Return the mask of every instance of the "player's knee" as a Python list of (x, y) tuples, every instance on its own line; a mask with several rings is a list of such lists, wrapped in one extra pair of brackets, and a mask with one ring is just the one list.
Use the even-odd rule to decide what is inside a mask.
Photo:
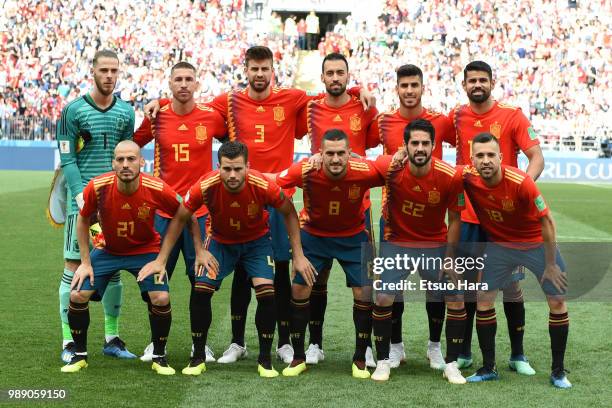
[(359, 301), (366, 302), (370, 302), (372, 298), (372, 288), (370, 287), (353, 287), (353, 293), (354, 299)]
[(562, 297), (552, 296), (548, 296), (547, 299), (550, 311), (553, 313), (565, 313), (567, 310), (565, 299)]
[(84, 303), (88, 302), (90, 298), (93, 293), (93, 291), (72, 291), (70, 295), (70, 301), (76, 303)]
[(446, 304), (447, 308), (455, 310), (463, 309), (464, 307), (464, 302), (460, 301), (447, 301)]
[(151, 303), (156, 306), (164, 306), (168, 304), (170, 300), (169, 295), (169, 293), (164, 291), (150, 291), (149, 293), (148, 291), (151, 301)]
[(312, 289), (306, 285), (302, 285), (294, 283), (292, 286), (292, 297), (295, 299), (305, 299), (310, 297)]
[(503, 290), (503, 302), (523, 302), (523, 293), (519, 281), (513, 281), (507, 286)]
[(379, 293), (376, 296), (376, 305), (379, 306), (386, 307), (391, 306), (394, 302), (395, 298), (395, 294)]

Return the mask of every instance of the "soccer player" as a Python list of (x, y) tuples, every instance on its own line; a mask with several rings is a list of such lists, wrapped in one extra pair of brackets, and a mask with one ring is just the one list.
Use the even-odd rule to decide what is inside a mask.
[[(364, 157), (368, 148), (378, 145), (378, 134), (372, 134), (368, 139), (368, 131), (377, 114), (377, 110), (373, 107), (366, 110), (357, 97), (350, 95), (347, 91), (347, 85), (350, 79), (348, 63), (345, 57), (338, 53), (330, 53), (323, 59), (321, 79), (326, 89), (326, 94), (322, 98), (310, 100), (300, 114), (297, 127), (302, 127), (298, 134), (308, 133), (311, 144), (311, 151), (313, 155), (320, 153), (322, 138), (326, 131), (333, 128), (341, 130), (348, 136), (350, 146), (353, 153)], [(312, 289), (310, 300), (309, 346), (306, 352), (306, 364), (315, 364), (324, 359), (323, 344), (323, 326), (327, 300), (327, 286), (331, 265), (320, 272), (316, 284)], [(373, 234), (371, 219), (369, 193), (365, 196), (366, 214), (366, 228), (369, 234)], [(366, 353), (366, 360), (369, 367), (376, 367), (370, 346)]]
[(549, 307), (549, 329), (552, 357), (552, 371), (550, 379), (554, 387), (570, 389), (571, 385), (565, 374), (564, 359), (569, 327), (568, 311), (564, 296), (567, 286), (567, 277), (563, 260), (556, 245), (555, 225), (547, 205), (531, 177), (526, 173), (515, 167), (503, 164), (503, 154), (498, 138), (488, 132), (476, 136), (472, 142), (472, 166), (467, 166), (463, 172), (464, 186), (482, 226), (490, 241), (486, 244), (484, 267), (480, 283), (488, 285), (478, 292), (476, 328), (483, 359), (483, 366), (473, 375), (467, 378), (468, 382), (478, 382), (498, 379), (495, 363), (495, 337), (497, 326), (494, 304), (498, 289), (505, 287), (511, 279), (512, 271), (518, 266), (524, 266), (536, 275), (546, 296)]
[[(191, 186), (203, 175), (212, 171), (212, 138), (223, 139), (227, 131), (223, 117), (212, 107), (194, 102), (194, 93), (199, 87), (195, 67), (187, 62), (179, 62), (171, 68), (169, 85), (173, 96), (170, 103), (162, 107), (152, 122), (146, 117), (134, 135), (134, 141), (142, 147), (155, 138), (155, 152), (154, 175), (168, 183), (173, 189), (184, 197)], [(182, 252), (186, 267), (186, 272), (193, 287), (195, 252), (189, 229), (186, 227), (172, 250), (166, 267), (169, 280), (173, 274), (180, 252)], [(155, 227), (162, 237), (165, 235), (171, 217), (168, 213), (158, 212), (155, 217)], [(202, 235), (205, 235), (205, 224), (208, 211), (203, 205), (196, 214)], [(153, 352), (152, 342), (145, 350), (141, 360), (150, 362)], [(212, 351), (206, 346), (206, 362), (215, 361)], [(194, 312), (190, 306), (191, 319)], [(194, 297), (192, 288), (191, 300)]]
[[(294, 147), (294, 138), (303, 136), (304, 132), (297, 132), (296, 123), (298, 113), (312, 97), (301, 90), (277, 87), (270, 84), (274, 73), (272, 52), (268, 47), (255, 46), (248, 49), (245, 54), (245, 72), (249, 85), (246, 89), (233, 91), (219, 95), (212, 101), (212, 107), (222, 114), (226, 121), (230, 140), (236, 140), (246, 144), (249, 150), (251, 167), (262, 172), (279, 172), (287, 168), (293, 163)], [(282, 218), (274, 208), (269, 208), (271, 236), (274, 250), (275, 270), (275, 287), (279, 334), (277, 352), (278, 357), (286, 363), (291, 362), (293, 354), (289, 339), (289, 304), (291, 292), (289, 274), (290, 246)], [(239, 264), (232, 283), (231, 305), (232, 339), (230, 346), (216, 362), (223, 363), (232, 363), (248, 355), (244, 339), (247, 312), (251, 297), (251, 288), (244, 269)], [(360, 95), (362, 103), (372, 105), (373, 101), (368, 91), (353, 87), (349, 93)], [(285, 190), (284, 193), (290, 198), (295, 190)], [(145, 110), (155, 112), (155, 104), (145, 108)], [(162, 105), (168, 101), (160, 100)]]
[[(442, 159), (442, 141), (455, 145), (455, 134), (452, 124), (446, 115), (425, 108), (422, 104), (422, 96), (425, 89), (422, 70), (415, 65), (407, 64), (399, 67), (396, 72), (397, 81), (396, 90), (400, 106), (396, 110), (380, 114), (369, 129), (369, 134), (379, 139), (385, 155), (392, 155), (404, 146), (404, 130), (409, 123), (416, 119), (424, 119), (430, 121), (434, 128), (436, 141), (433, 145), (432, 157)], [(426, 306), (429, 328), (429, 339), (427, 353), (432, 368), (442, 369), (445, 365), (441, 350), (440, 339), (443, 327), (445, 307), (443, 302), (426, 302)], [(397, 367), (399, 363), (405, 360), (405, 352), (402, 337), (402, 321), (404, 305), (402, 294), (398, 294), (398, 298), (393, 304), (391, 342), (389, 358), (392, 367)], [(385, 220), (381, 216), (380, 225), (380, 243), (384, 242), (384, 232)]]
[[(76, 222), (78, 242), (81, 248), (87, 248), (89, 239), (89, 218), (97, 214), (105, 240), (105, 249), (95, 249), (91, 252), (81, 251), (81, 263), (72, 280), (68, 318), (75, 345), (75, 353), (70, 362), (60, 370), (66, 373), (78, 372), (87, 366), (87, 333), (90, 321), (88, 302), (95, 293), (103, 295), (112, 277), (119, 275), (121, 270), (126, 270), (136, 276), (144, 265), (156, 258), (160, 245), (160, 236), (154, 229), (154, 212), (159, 209), (171, 215), (179, 208), (181, 198), (169, 186), (159, 179), (141, 173), (139, 168), (145, 164), (138, 145), (131, 141), (121, 141), (114, 150), (113, 171), (91, 179), (83, 192), (83, 204)], [(150, 299), (149, 314), (154, 350), (152, 369), (162, 375), (172, 375), (175, 371), (168, 365), (165, 355), (165, 348), (171, 324), (171, 309), (167, 281), (164, 276), (149, 276), (144, 279), (137, 277), (141, 292), (147, 292)]]
[[(456, 132), (456, 164), (461, 165), (471, 164), (472, 140), (477, 134), (488, 131), (498, 139), (503, 156), (503, 163), (517, 168), (517, 155), (520, 149), (527, 157), (529, 162), (526, 172), (536, 181), (544, 168), (544, 160), (536, 132), (519, 108), (504, 104), (493, 99), (491, 92), (495, 84), (493, 80), (491, 67), (483, 61), (473, 61), (466, 65), (462, 84), (470, 103), (452, 109), (449, 116)], [(504, 290), (504, 311), (506, 315), (511, 346), (511, 356), (509, 362), (510, 368), (521, 374), (532, 375), (536, 372), (530, 365), (523, 352), (523, 339), (525, 327), (525, 311), (521, 289), (518, 281), (524, 277), (523, 271), (513, 274), (513, 279)], [(461, 242), (486, 242), (486, 237), (472, 208), (469, 199), (466, 199), (466, 208), (462, 213), (462, 227)], [(460, 367), (468, 367), (472, 365), (471, 348), (472, 329), (476, 306), (473, 300), (467, 297), (471, 295), (466, 292), (466, 308), (468, 317), (464, 345), (461, 355), (458, 361)], [(471, 271), (472, 279), (477, 271)]]
[[(300, 214), (302, 243), (305, 254), (319, 273), (337, 259), (345, 272), (347, 285), (353, 291), (353, 317), (356, 341), (352, 367), (352, 377), (363, 379), (371, 377), (365, 362), (366, 347), (370, 344), (372, 303), (371, 298), (371, 282), (367, 275), (367, 264), (371, 261), (368, 249), (371, 245), (369, 236), (365, 230), (365, 211), (364, 196), (370, 188), (383, 185), (384, 180), (370, 163), (362, 159), (350, 159), (351, 152), (347, 134), (340, 129), (330, 129), (323, 135), (321, 149), (323, 165), (318, 169), (306, 159), (277, 175), (276, 180), (282, 188), (299, 187), (303, 190), (304, 208)], [(309, 320), (310, 308), (309, 301), (312, 285), (297, 275), (292, 284), (291, 315), (291, 336), (294, 349), (294, 359), (283, 371), (284, 376), (297, 376), (306, 370), (304, 343), (306, 326)]]
[[(68, 186), (67, 197), (67, 217), (64, 227), (64, 269), (59, 289), (60, 309), (63, 337), (63, 350), (61, 356), (63, 361), (69, 362), (74, 354), (75, 345), (71, 335), (67, 316), (70, 298), (70, 285), (81, 258), (77, 237), (76, 222), (79, 209), (83, 208), (83, 189), (92, 178), (106, 172), (110, 171), (114, 148), (120, 141), (132, 138), (134, 127), (134, 112), (131, 106), (113, 94), (119, 72), (119, 61), (116, 53), (109, 50), (101, 50), (94, 55), (92, 70), (94, 85), (91, 91), (69, 103), (63, 110), (57, 129), (57, 136), (61, 165)], [(136, 356), (127, 350), (124, 343), (119, 337), (119, 317), (122, 300), (122, 284), (118, 275), (111, 278), (102, 301), (105, 317), (105, 342), (102, 353), (121, 358), (135, 358)]]
[(275, 207), (283, 217), (289, 233), (293, 257), (293, 268), (311, 282), (314, 278), (314, 270), (302, 252), (297, 215), (292, 203), (275, 183), (268, 180), (260, 173), (248, 167), (248, 151), (246, 145), (239, 142), (225, 142), (218, 151), (219, 169), (204, 176), (191, 187), (183, 205), (170, 224), (160, 253), (155, 261), (143, 268), (142, 276), (163, 272), (171, 249), (180, 233), (185, 221), (203, 205), (208, 207), (211, 233), (207, 239), (205, 251), (200, 242), (196, 242), (197, 258), (196, 267), (203, 265), (196, 275), (192, 305), (196, 312), (191, 322), (194, 354), (189, 364), (182, 372), (187, 375), (199, 375), (206, 370), (204, 348), (212, 319), (211, 298), (215, 291), (238, 264), (242, 264), (253, 284), (258, 304), (255, 319), (259, 337), (260, 351), (258, 361), (258, 372), (261, 377), (277, 377), (278, 373), (272, 366), (270, 356), (276, 321), (276, 314), (273, 283), (274, 275), (273, 255), (268, 224), (268, 206)]
[[(415, 119), (406, 126), (404, 131), (405, 149), (408, 154), (409, 164), (403, 168), (392, 164), (392, 156), (380, 156), (374, 164), (386, 181), (383, 202), (384, 231), (385, 243), (381, 244), (380, 258), (394, 258), (398, 255), (427, 259), (428, 263), (418, 268), (422, 278), (430, 282), (446, 282), (438, 276), (443, 272), (449, 274), (450, 281), (456, 284), (457, 278), (453, 270), (429, 264), (429, 260), (452, 260), (460, 235), (460, 213), (464, 204), (463, 188), (461, 175), (453, 167), (441, 160), (432, 156), (435, 144), (435, 129), (432, 123), (424, 119)], [(433, 368), (444, 369), (444, 376), (450, 383), (461, 384), (467, 382), (456, 365), (463, 338), (466, 315), (461, 293), (455, 288), (451, 290), (427, 290), (426, 298), (429, 303), (438, 303), (447, 307), (446, 334), (447, 356), (445, 365)], [(388, 381), (390, 374), (391, 362), (389, 358), (392, 329), (392, 311), (397, 292), (381, 287), (377, 294), (372, 316), (374, 335), (377, 352), (377, 367), (371, 378), (377, 381)], [(398, 283), (404, 280), (411, 271), (393, 268), (380, 274), (382, 283)], [(448, 212), (448, 228), (444, 221)], [(395, 360), (394, 367), (399, 366), (399, 360)]]

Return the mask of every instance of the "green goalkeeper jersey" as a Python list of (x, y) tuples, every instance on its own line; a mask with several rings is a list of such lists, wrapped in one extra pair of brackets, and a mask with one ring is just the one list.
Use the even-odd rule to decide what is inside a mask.
[(112, 170), (113, 149), (120, 141), (132, 138), (135, 119), (133, 107), (115, 96), (110, 106), (103, 110), (97, 107), (90, 95), (87, 94), (74, 100), (63, 109), (61, 118), (57, 126), (57, 139), (61, 165), (69, 188), (68, 193), (71, 204), (67, 211), (72, 212), (78, 210), (74, 197), (80, 194), (91, 178)]

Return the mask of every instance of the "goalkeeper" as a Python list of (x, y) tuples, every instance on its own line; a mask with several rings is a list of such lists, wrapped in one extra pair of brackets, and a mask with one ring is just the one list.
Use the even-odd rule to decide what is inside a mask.
[[(76, 221), (79, 209), (83, 206), (83, 187), (94, 177), (110, 171), (114, 148), (120, 141), (132, 138), (134, 127), (134, 112), (131, 106), (113, 94), (119, 71), (119, 60), (117, 54), (108, 50), (97, 51), (94, 57), (92, 70), (94, 85), (90, 92), (74, 100), (65, 107), (57, 127), (57, 138), (60, 155), (61, 167), (67, 186), (66, 217), (64, 227), (64, 270), (59, 289), (60, 313), (62, 323), (63, 343), (62, 360), (69, 363), (74, 353), (74, 344), (67, 317), (70, 295), (70, 287), (73, 276), (80, 263), (80, 255), (76, 232)], [(103, 350), (104, 354), (122, 358), (136, 358), (126, 348), (124, 342), (118, 337), (118, 321), (122, 300), (122, 284), (118, 275), (111, 279), (102, 299), (105, 317), (105, 341)]]

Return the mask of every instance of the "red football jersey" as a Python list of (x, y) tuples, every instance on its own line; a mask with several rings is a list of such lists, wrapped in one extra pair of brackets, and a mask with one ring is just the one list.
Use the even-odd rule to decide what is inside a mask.
[(276, 180), (279, 185), (284, 188), (293, 187), (302, 187), (303, 193), (304, 207), (300, 214), (301, 227), (306, 231), (316, 236), (339, 237), (352, 236), (365, 229), (365, 213), (366, 205), (363, 198), (370, 188), (383, 185), (385, 181), (376, 170), (371, 162), (361, 159), (349, 159), (346, 176), (339, 180), (332, 180), (326, 176), (323, 169), (316, 170), (304, 159), (277, 175)]
[(248, 89), (234, 91), (217, 96), (212, 103), (213, 107), (219, 111), (225, 117), (230, 140), (237, 140), (248, 145), (250, 167), (262, 172), (275, 173), (287, 168), (293, 163), (294, 149), (294, 139), (296, 132), (296, 121), (298, 113), (306, 104), (309, 98), (304, 91), (286, 88), (273, 87), (269, 96), (261, 101), (250, 98), (248, 94)]
[[(134, 141), (142, 147), (155, 138), (154, 171), (154, 176), (159, 177), (171, 186), (175, 191), (184, 196), (192, 185), (202, 176), (212, 171), (212, 138), (222, 139), (226, 133), (225, 121), (219, 112), (208, 106), (198, 103), (191, 112), (185, 115), (179, 115), (174, 112), (171, 103), (160, 108), (153, 125), (146, 117), (134, 135)], [(199, 217), (206, 214), (208, 209), (204, 206), (195, 214)], [(171, 218), (169, 214), (160, 211), (160, 215)]]
[(156, 177), (140, 174), (140, 184), (138, 189), (133, 195), (125, 195), (117, 189), (117, 178), (114, 172), (109, 172), (92, 179), (84, 189), (83, 196), (85, 203), (80, 213), (83, 217), (88, 217), (97, 212), (99, 221), (105, 240), (105, 250), (114, 255), (133, 255), (160, 251), (160, 237), (154, 226), (154, 215), (157, 210), (161, 210), (168, 214), (174, 214), (180, 205), (181, 197), (168, 185)]
[(278, 185), (264, 177), (260, 172), (250, 169), (247, 173), (244, 188), (238, 193), (230, 193), (224, 186), (220, 178), (219, 171), (216, 170), (206, 175), (191, 187), (185, 199), (184, 206), (192, 212), (197, 211), (203, 204), (209, 208), (209, 216), (207, 220), (209, 233), (216, 241), (227, 244), (234, 244), (248, 242), (262, 237), (269, 231), (268, 222), (269, 215), (265, 208), (266, 204), (278, 209), (283, 204), (285, 197)]
[(387, 242), (413, 242), (420, 247), (428, 243), (443, 243), (447, 241), (447, 226), (445, 220), (447, 210), (460, 212), (464, 207), (464, 198), (461, 174), (450, 165), (443, 161), (436, 158), (431, 159), (431, 169), (425, 176), (417, 177), (411, 174), (409, 166), (399, 167), (391, 167), (392, 156), (388, 155), (378, 157), (375, 163), (376, 168), (387, 179), (383, 195), (382, 212), (385, 223), (384, 228), (384, 237)]
[(325, 101), (325, 97), (309, 101), (305, 109), (300, 112), (298, 122), (302, 126), (306, 126), (311, 142), (311, 151), (313, 154), (319, 152), (324, 133), (328, 130), (334, 128), (342, 130), (347, 134), (349, 140), (349, 144), (353, 152), (361, 156), (365, 156), (367, 148), (378, 146), (378, 138), (376, 135), (368, 137), (368, 130), (371, 124), (378, 113), (377, 108), (371, 108), (365, 111), (358, 97), (351, 96), (350, 100), (341, 107), (330, 107)]
[[(492, 134), (498, 139), (503, 157), (503, 163), (517, 168), (517, 158), (519, 150), (525, 151), (534, 146), (539, 144), (538, 138), (529, 121), (523, 114), (520, 108), (495, 102), (493, 108), (484, 114), (479, 115), (473, 112), (469, 105), (462, 105), (451, 110), (449, 117), (456, 133), (456, 164), (461, 165), (471, 165), (472, 140), (478, 133), (487, 132)], [(477, 223), (479, 222), (468, 199), (466, 203), (466, 209), (462, 214), (462, 220), (466, 222)]]
[(384, 155), (393, 155), (400, 148), (404, 146), (404, 131), (406, 126), (412, 121), (416, 119), (425, 119), (431, 122), (435, 130), (435, 146), (432, 155), (437, 158), (442, 159), (442, 142), (446, 142), (455, 145), (455, 133), (452, 124), (447, 116), (427, 109), (423, 109), (420, 115), (410, 118), (405, 118), (401, 114), (398, 108), (390, 112), (380, 114), (373, 123), (369, 130), (371, 137), (376, 137), (383, 146)]
[(496, 186), (491, 188), (486, 186), (476, 170), (473, 166), (465, 166), (462, 170), (457, 169), (463, 173), (464, 188), (483, 227), (491, 241), (502, 243), (514, 242), (527, 243), (539, 243), (543, 241), (540, 219), (548, 214), (549, 210), (534, 181), (524, 172), (517, 168), (502, 164), (502, 181)]

